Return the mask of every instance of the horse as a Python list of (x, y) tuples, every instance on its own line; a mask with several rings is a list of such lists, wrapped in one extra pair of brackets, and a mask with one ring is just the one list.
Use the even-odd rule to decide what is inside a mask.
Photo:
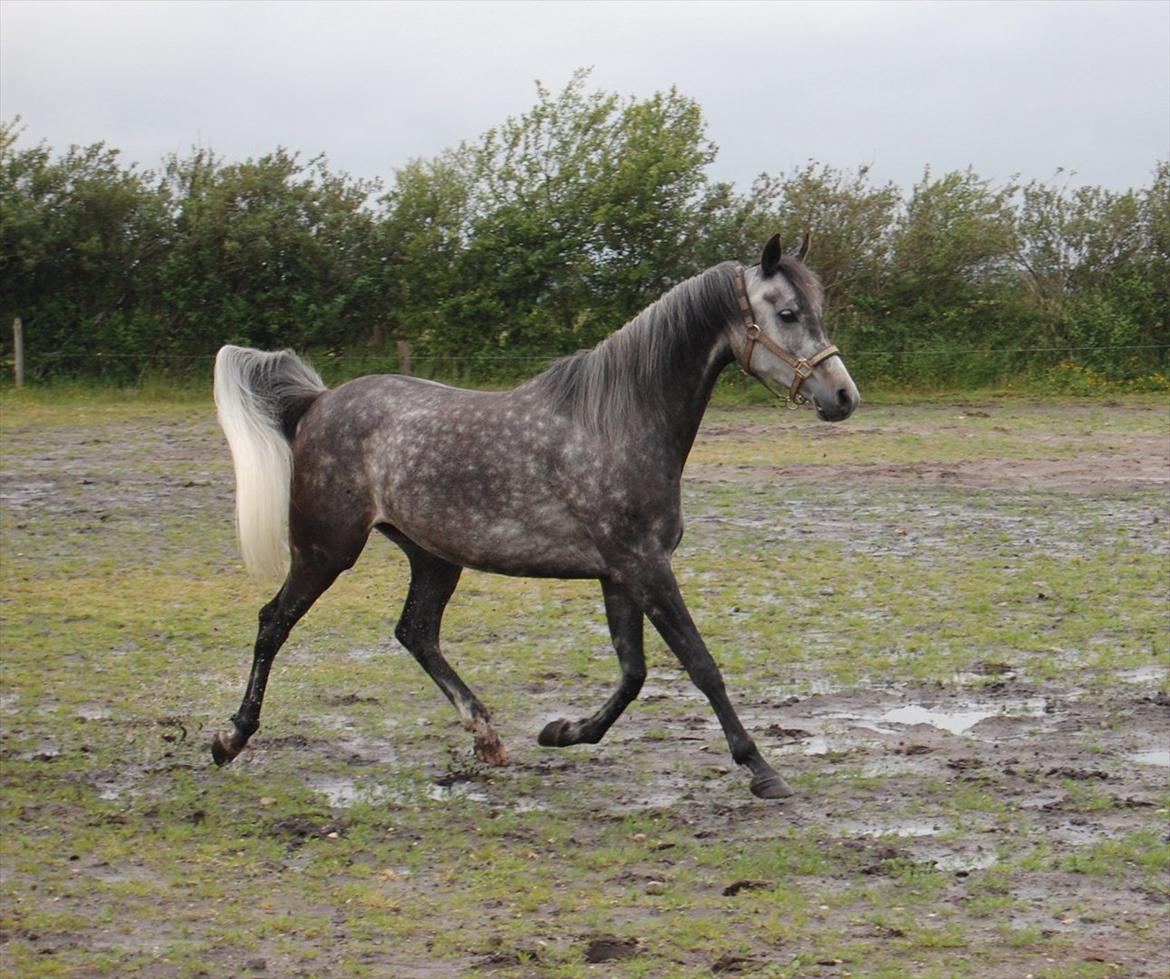
[(805, 261), (810, 238), (807, 232), (796, 254), (785, 254), (778, 235), (769, 239), (756, 266), (725, 261), (675, 286), (594, 348), (558, 360), (543, 373), (506, 392), (465, 390), (409, 376), (372, 374), (328, 389), (314, 370), (290, 351), (267, 352), (226, 345), (216, 355), (213, 398), (235, 464), (237, 533), (245, 566), (256, 575), (284, 576), (276, 596), (261, 609), (251, 669), (240, 708), (210, 745), (216, 765), (230, 763), (257, 730), (271, 664), (293, 627), (342, 572), (352, 567), (375, 529), (403, 550), (411, 578), (395, 635), (453, 704), (481, 762), (504, 766), (509, 758), (486, 709), (443, 656), (439, 642), (442, 617), (465, 568), (514, 576), (598, 580), (621, 677), (616, 690), (593, 716), (548, 722), (536, 740), (546, 748), (598, 742), (638, 694), (646, 677), (643, 624), (648, 618), (714, 709), (735, 763), (751, 771), (750, 792), (763, 799), (784, 798), (793, 791), (762, 755), (735, 712), (718, 668), (684, 602), (670, 562), (683, 534), (681, 475), (718, 375), (733, 362), (791, 403), (810, 406), (822, 421), (837, 422), (852, 414), (861, 399), (838, 350), (824, 336), (822, 287)]

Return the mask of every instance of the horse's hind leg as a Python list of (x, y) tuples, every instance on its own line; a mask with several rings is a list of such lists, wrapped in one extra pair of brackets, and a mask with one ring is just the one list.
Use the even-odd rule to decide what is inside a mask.
[(474, 751), (477, 758), (486, 763), (499, 766), (508, 764), (507, 751), (492, 726), (489, 712), (462, 680), (441, 654), (439, 636), (443, 613), (462, 573), (461, 567), (430, 554), (389, 528), (382, 527), (383, 532), (402, 547), (410, 562), (411, 579), (407, 597), (396, 631), (396, 636), (448, 698), (457, 711), (463, 726), (475, 736)]
[[(357, 526), (350, 528), (348, 534), (332, 528), (337, 535), (327, 546), (316, 542), (330, 538), (319, 533), (308, 542), (306, 533), (295, 525), (289, 530), (294, 541), (291, 566), (288, 576), (274, 599), (262, 608), (250, 675), (240, 708), (231, 718), (233, 728), (216, 736), (210, 746), (216, 765), (225, 765), (237, 756), (257, 729), (266, 687), (273, 660), (294, 626), (345, 569), (352, 567), (364, 544), (364, 536)], [(296, 546), (297, 539), (310, 546)]]
[(540, 733), (538, 740), (541, 745), (548, 747), (558, 747), (582, 743), (597, 743), (640, 692), (646, 676), (646, 671), (643, 647), (643, 614), (641, 609), (625, 591), (613, 583), (602, 580), (608, 626), (622, 672), (619, 687), (596, 714), (576, 722), (563, 719), (550, 722)]

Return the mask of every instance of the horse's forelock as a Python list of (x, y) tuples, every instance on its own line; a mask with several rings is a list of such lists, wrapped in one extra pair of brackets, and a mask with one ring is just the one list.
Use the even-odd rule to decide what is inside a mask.
[(824, 299), (823, 287), (817, 276), (800, 259), (790, 256), (785, 256), (780, 261), (777, 271), (789, 281), (802, 305), (815, 310), (819, 316), (823, 311)]

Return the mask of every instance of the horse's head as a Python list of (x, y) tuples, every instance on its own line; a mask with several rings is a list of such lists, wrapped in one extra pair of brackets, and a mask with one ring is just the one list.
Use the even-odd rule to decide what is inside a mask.
[(772, 384), (787, 389), (787, 398), (794, 404), (810, 403), (822, 420), (839, 421), (848, 417), (858, 405), (861, 397), (836, 347), (827, 340), (822, 320), (823, 292), (818, 278), (804, 263), (811, 237), (807, 231), (796, 256), (784, 256), (778, 234), (767, 241), (759, 264), (748, 269), (736, 269), (736, 285), (742, 320), (730, 330), (733, 351), (742, 368), (771, 389)]

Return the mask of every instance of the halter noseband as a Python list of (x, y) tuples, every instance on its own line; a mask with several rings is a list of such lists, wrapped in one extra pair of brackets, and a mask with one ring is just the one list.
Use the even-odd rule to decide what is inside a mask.
[[(741, 369), (745, 375), (755, 378), (772, 394), (792, 409), (809, 403), (800, 392), (801, 386), (817, 366), (832, 356), (840, 356), (839, 348), (831, 344), (808, 359), (798, 358), (782, 348), (763, 332), (755, 320), (747, 293), (743, 266), (737, 265), (734, 271), (734, 280), (737, 300), (747, 339), (745, 347), (737, 357)], [(794, 376), (787, 393), (780, 393), (763, 378), (751, 369), (752, 355), (757, 342), (793, 368)]]

